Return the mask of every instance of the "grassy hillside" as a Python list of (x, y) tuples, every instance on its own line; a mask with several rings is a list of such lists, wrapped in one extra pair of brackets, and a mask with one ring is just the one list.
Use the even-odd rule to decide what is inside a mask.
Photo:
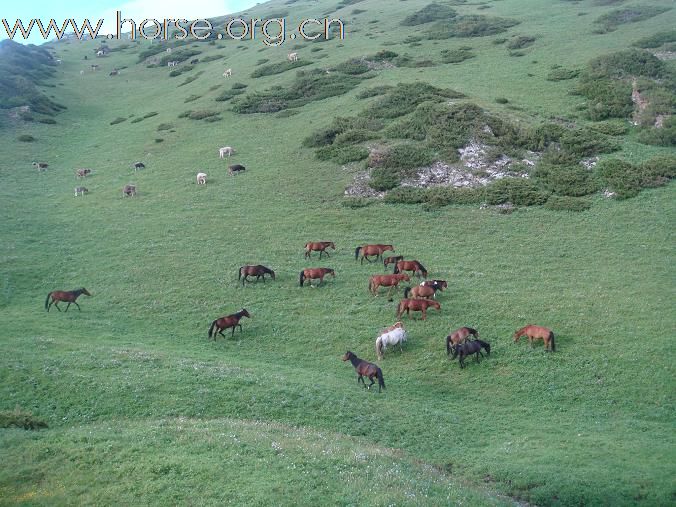
[[(576, 93), (579, 79), (547, 80), (554, 67), (583, 70), (591, 60), (673, 28), (674, 9), (649, 17), (616, 13), (634, 2), (516, 0), (446, 3), (419, 13), (429, 1), (298, 2), (260, 4), (246, 16), (288, 13), (290, 20), (334, 14), (349, 22), (345, 41), (294, 42), (268, 49), (259, 41), (200, 42), (173, 48), (172, 57), (194, 51), (177, 69), (154, 63), (150, 43), (107, 42), (114, 51), (99, 59), (92, 56), (100, 41), (55, 43), (49, 49), (63, 61), (42, 91), (64, 107), (53, 125), (4, 119), (0, 134), (0, 262), (0, 410), (5, 421), (29, 412), (48, 429), (1, 428), (0, 504), (141, 503), (415, 505), (419, 504), (664, 505), (674, 501), (674, 354), (669, 345), (673, 335), (674, 185), (648, 189), (627, 200), (606, 199), (598, 191), (586, 197), (591, 208), (577, 213), (530, 206), (506, 215), (474, 205), (438, 206), (346, 201), (342, 193), (364, 162), (343, 165), (319, 158), (302, 142), (340, 117), (355, 117), (380, 97), (359, 98), (367, 89), (416, 81), (463, 94), (462, 103), (470, 102), (515, 125), (529, 127), (551, 120), (585, 129), (599, 123), (587, 118), (587, 98)], [(375, 362), (374, 340), (379, 329), (394, 322), (395, 302), (367, 294), (368, 276), (383, 272), (382, 265), (354, 262), (354, 247), (368, 243), (394, 243), (397, 253), (420, 260), (434, 278), (448, 279), (449, 289), (438, 296), (442, 311), (430, 311), (427, 320), (404, 319), (410, 337), (403, 353), (388, 351), (381, 362), (387, 388), (382, 394), (357, 387), (352, 367), (339, 359), (347, 349)], [(492, 347), (490, 357), (463, 370), (444, 353), (447, 332), (464, 325), (475, 327)], [(638, 142), (640, 125), (612, 138), (618, 150), (601, 156), (641, 164), (655, 156), (673, 155), (673, 148)], [(555, 331), (558, 351), (552, 355), (510, 339), (514, 330), (534, 321)], [(237, 105), (253, 104), (301, 81), (304, 91), (278, 112), (245, 114)], [(94, 295), (80, 298), (81, 312), (44, 311), (48, 291), (82, 286)], [(233, 338), (207, 341), (210, 321), (246, 307), (252, 315)], [(261, 263), (277, 271), (277, 280), (242, 287), (237, 281), (238, 266)], [(479, 15), (519, 22), (492, 35), (460, 37)], [(313, 266), (335, 267), (337, 276), (318, 288), (298, 287), (299, 270)], [(356, 59), (384, 50), (409, 58), (359, 74)], [(337, 242), (330, 259), (303, 260), (303, 244), (323, 239)], [(291, 49), (298, 52), (304, 75), (282, 65)], [(475, 55), (459, 63), (441, 63), (451, 50)], [(230, 145), (238, 151), (230, 160), (220, 161), (217, 148)], [(138, 186), (137, 198), (121, 198), (121, 188), (130, 182)], [(73, 175), (78, 167), (91, 167), (94, 173), (81, 183)], [(245, 173), (228, 177), (228, 162), (246, 165)], [(198, 171), (209, 174), (206, 187), (193, 183)], [(30, 166), (35, 159), (50, 164), (42, 174)], [(74, 198), (75, 185), (86, 185), (89, 195)], [(148, 166), (135, 174), (130, 165), (140, 159)], [(651, 7), (672, 7), (671, 2), (654, 0)], [(224, 68), (233, 68), (232, 80), (222, 78)], [(17, 142), (19, 135), (32, 135), (34, 142)], [(671, 50), (666, 35), (660, 50)]]

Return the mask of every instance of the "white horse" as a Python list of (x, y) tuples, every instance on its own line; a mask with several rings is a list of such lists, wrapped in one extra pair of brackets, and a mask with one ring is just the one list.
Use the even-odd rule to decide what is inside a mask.
[(207, 174), (202, 172), (198, 172), (196, 178), (198, 186), (199, 184), (206, 185), (206, 182)]
[(88, 189), (85, 187), (81, 187), (75, 187), (75, 197), (79, 196), (77, 195), (82, 195), (82, 196), (86, 193), (88, 193)]
[(85, 71), (84, 70), (80, 70), (80, 75), (84, 75)]
[(398, 344), (403, 353), (402, 343), (407, 341), (407, 332), (402, 328), (398, 327), (377, 337), (375, 344), (378, 359), (382, 360), (385, 348), (389, 345), (393, 346)]
[(97, 56), (104, 56), (104, 51), (102, 50), (98, 50), (96, 53)]
[(225, 155), (231, 156), (234, 152), (235, 151), (232, 147), (228, 146), (219, 149), (219, 156), (222, 160), (223, 159)]
[(232, 76), (232, 70), (233, 69), (229, 68), (228, 69), (227, 68), (223, 74), (223, 77), (227, 78)]
[(180, 62), (176, 61), (169, 61), (167, 65), (169, 66), (167, 67), (171, 67), (178, 66), (176, 65)]
[(298, 60), (298, 56), (297, 52), (292, 52), (294, 53), (289, 53), (287, 57), (288, 61), (293, 62), (299, 61)]

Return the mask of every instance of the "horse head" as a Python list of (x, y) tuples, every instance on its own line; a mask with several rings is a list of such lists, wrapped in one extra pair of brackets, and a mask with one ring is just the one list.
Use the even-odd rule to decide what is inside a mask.
[(513, 337), (514, 343), (519, 342), (519, 340), (521, 336), (520, 331), (518, 331), (514, 333)]
[(347, 361), (352, 359), (352, 358), (356, 356), (350, 351), (346, 351), (346, 352), (342, 357), (342, 361)]
[(410, 281), (410, 279), (409, 275), (405, 274), (401, 274), (401, 280), (406, 281)]
[(240, 316), (251, 318), (251, 316), (246, 309), (242, 308), (239, 313), (242, 315)]
[(336, 249), (334, 242), (329, 242), (328, 245), (329, 246), (334, 250)]
[(91, 296), (91, 292), (90, 294), (83, 286), (81, 289), (82, 294), (84, 294), (88, 296)]

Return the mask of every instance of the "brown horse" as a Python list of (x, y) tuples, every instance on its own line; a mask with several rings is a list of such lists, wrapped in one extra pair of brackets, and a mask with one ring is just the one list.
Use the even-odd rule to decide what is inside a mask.
[(533, 345), (533, 340), (542, 339), (546, 350), (552, 351), (556, 351), (554, 334), (551, 329), (544, 327), (530, 324), (516, 331), (513, 336), (514, 342), (518, 342), (521, 336), (525, 336), (528, 338), (531, 348)]
[[(350, 360), (357, 373), (357, 382), (362, 382), (363, 386), (369, 389), (375, 382), (373, 378), (374, 376), (377, 378), (379, 385), (379, 393), (381, 389), (385, 389), (385, 385), (383, 377), (382, 370), (377, 365), (368, 362), (359, 358), (353, 353), (351, 351), (347, 351), (342, 357), (343, 362)], [(364, 376), (368, 377), (371, 382), (368, 387), (365, 385)]]
[(389, 327), (385, 328), (380, 331), (380, 335), (387, 333), (393, 330), (398, 328), (402, 328), (403, 330), (404, 326), (401, 321), (397, 321), (396, 323)]
[(420, 283), (421, 286), (431, 287), (435, 289), (436, 290), (445, 290), (448, 286), (447, 281), (443, 280), (438, 280), (434, 279), (436, 280), (427, 280)]
[(222, 331), (228, 328), (232, 328), (232, 336), (234, 337), (235, 328), (239, 327), (242, 333), (242, 325), (238, 323), (242, 317), (251, 317), (247, 310), (244, 308), (234, 314), (219, 318), (213, 321), (209, 329), (208, 335), (209, 339), (213, 336), (214, 341), (216, 341), (216, 335), (219, 334), (225, 338), (225, 336)]
[(422, 312), (422, 320), (426, 320), (426, 311), (428, 307), (432, 307), (438, 310), (441, 308), (439, 303), (433, 300), (423, 299), (402, 299), (399, 304), (396, 315), (397, 318), (400, 318), (404, 311), (410, 316), (410, 311), (418, 311)]
[(324, 276), (331, 274), (335, 279), (335, 270), (328, 268), (308, 268), (300, 272), (300, 276), (299, 281), (301, 287), (303, 287), (305, 279), (310, 280), (319, 279), (320, 281), (319, 286), (323, 281)]
[(450, 354), (451, 350), (452, 349), (459, 344), (467, 341), (467, 339), (470, 335), (474, 336), (475, 340), (479, 338), (479, 333), (475, 329), (467, 327), (461, 327), (450, 334), (446, 337), (446, 341), (447, 355)]
[(329, 253), (325, 250), (330, 247), (334, 250), (336, 249), (334, 242), (308, 242), (305, 246), (305, 258), (311, 258), (311, 251), (319, 251), (320, 253), (319, 258), (321, 259), (322, 254), (324, 253), (329, 257)]
[(396, 262), (403, 260), (403, 256), (399, 255), (401, 256), (390, 256), (384, 259), (383, 262), (385, 268), (386, 268), (391, 264), (396, 264)]
[(374, 275), (369, 278), (369, 291), (376, 297), (380, 286), (389, 287), (388, 294), (388, 298), (390, 295), (392, 290), (398, 286), (401, 281), (410, 281), (409, 275), (403, 274), (394, 274), (390, 275)]
[[(80, 295), (84, 294), (88, 296), (92, 295), (84, 288), (71, 291), (53, 291), (48, 294), (45, 303), (45, 307), (48, 312), (52, 304), (60, 311), (61, 311), (57, 303), (58, 301), (67, 302), (66, 312), (71, 304), (75, 304), (80, 312), (81, 310), (76, 300)], [(51, 302), (49, 301), (51, 296)]]
[(394, 273), (399, 273), (405, 271), (409, 271), (413, 272), (417, 276), (422, 276), (423, 278), (427, 278), (428, 273), (426, 269), (421, 263), (415, 260), (405, 261), (407, 260), (402, 260), (395, 263)]
[(361, 251), (361, 263), (362, 265), (365, 258), (369, 262), (373, 262), (367, 258), (370, 256), (376, 256), (376, 259), (382, 259), (382, 254), (386, 251), (395, 251), (393, 245), (377, 244), (371, 245), (365, 245), (357, 247), (355, 251), (355, 259), (356, 261), (359, 257)]
[(272, 279), (275, 280), (275, 275), (274, 271), (262, 265), (248, 265), (240, 267), (238, 275), (238, 279), (242, 281), (243, 287), (249, 276), (256, 276), (256, 282), (262, 277), (264, 283), (265, 281), (265, 275), (267, 274), (271, 275)]
[(436, 292), (434, 288), (427, 286), (415, 286), (413, 287), (406, 287), (404, 291), (404, 298), (408, 299), (410, 293), (411, 299), (432, 299)]

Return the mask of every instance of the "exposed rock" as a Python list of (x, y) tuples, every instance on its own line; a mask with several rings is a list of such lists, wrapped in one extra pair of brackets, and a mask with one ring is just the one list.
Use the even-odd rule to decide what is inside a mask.
[(608, 189), (604, 189), (603, 192), (603, 196), (606, 198), (612, 198), (616, 196), (617, 195), (616, 193), (611, 191)]
[(580, 163), (583, 166), (588, 170), (592, 170), (600, 160), (598, 156), (587, 158), (581, 160)]
[(345, 189), (344, 196), (359, 197), (382, 198), (385, 196), (385, 192), (378, 191), (369, 186), (370, 175), (370, 171), (361, 171), (355, 174), (352, 184)]

